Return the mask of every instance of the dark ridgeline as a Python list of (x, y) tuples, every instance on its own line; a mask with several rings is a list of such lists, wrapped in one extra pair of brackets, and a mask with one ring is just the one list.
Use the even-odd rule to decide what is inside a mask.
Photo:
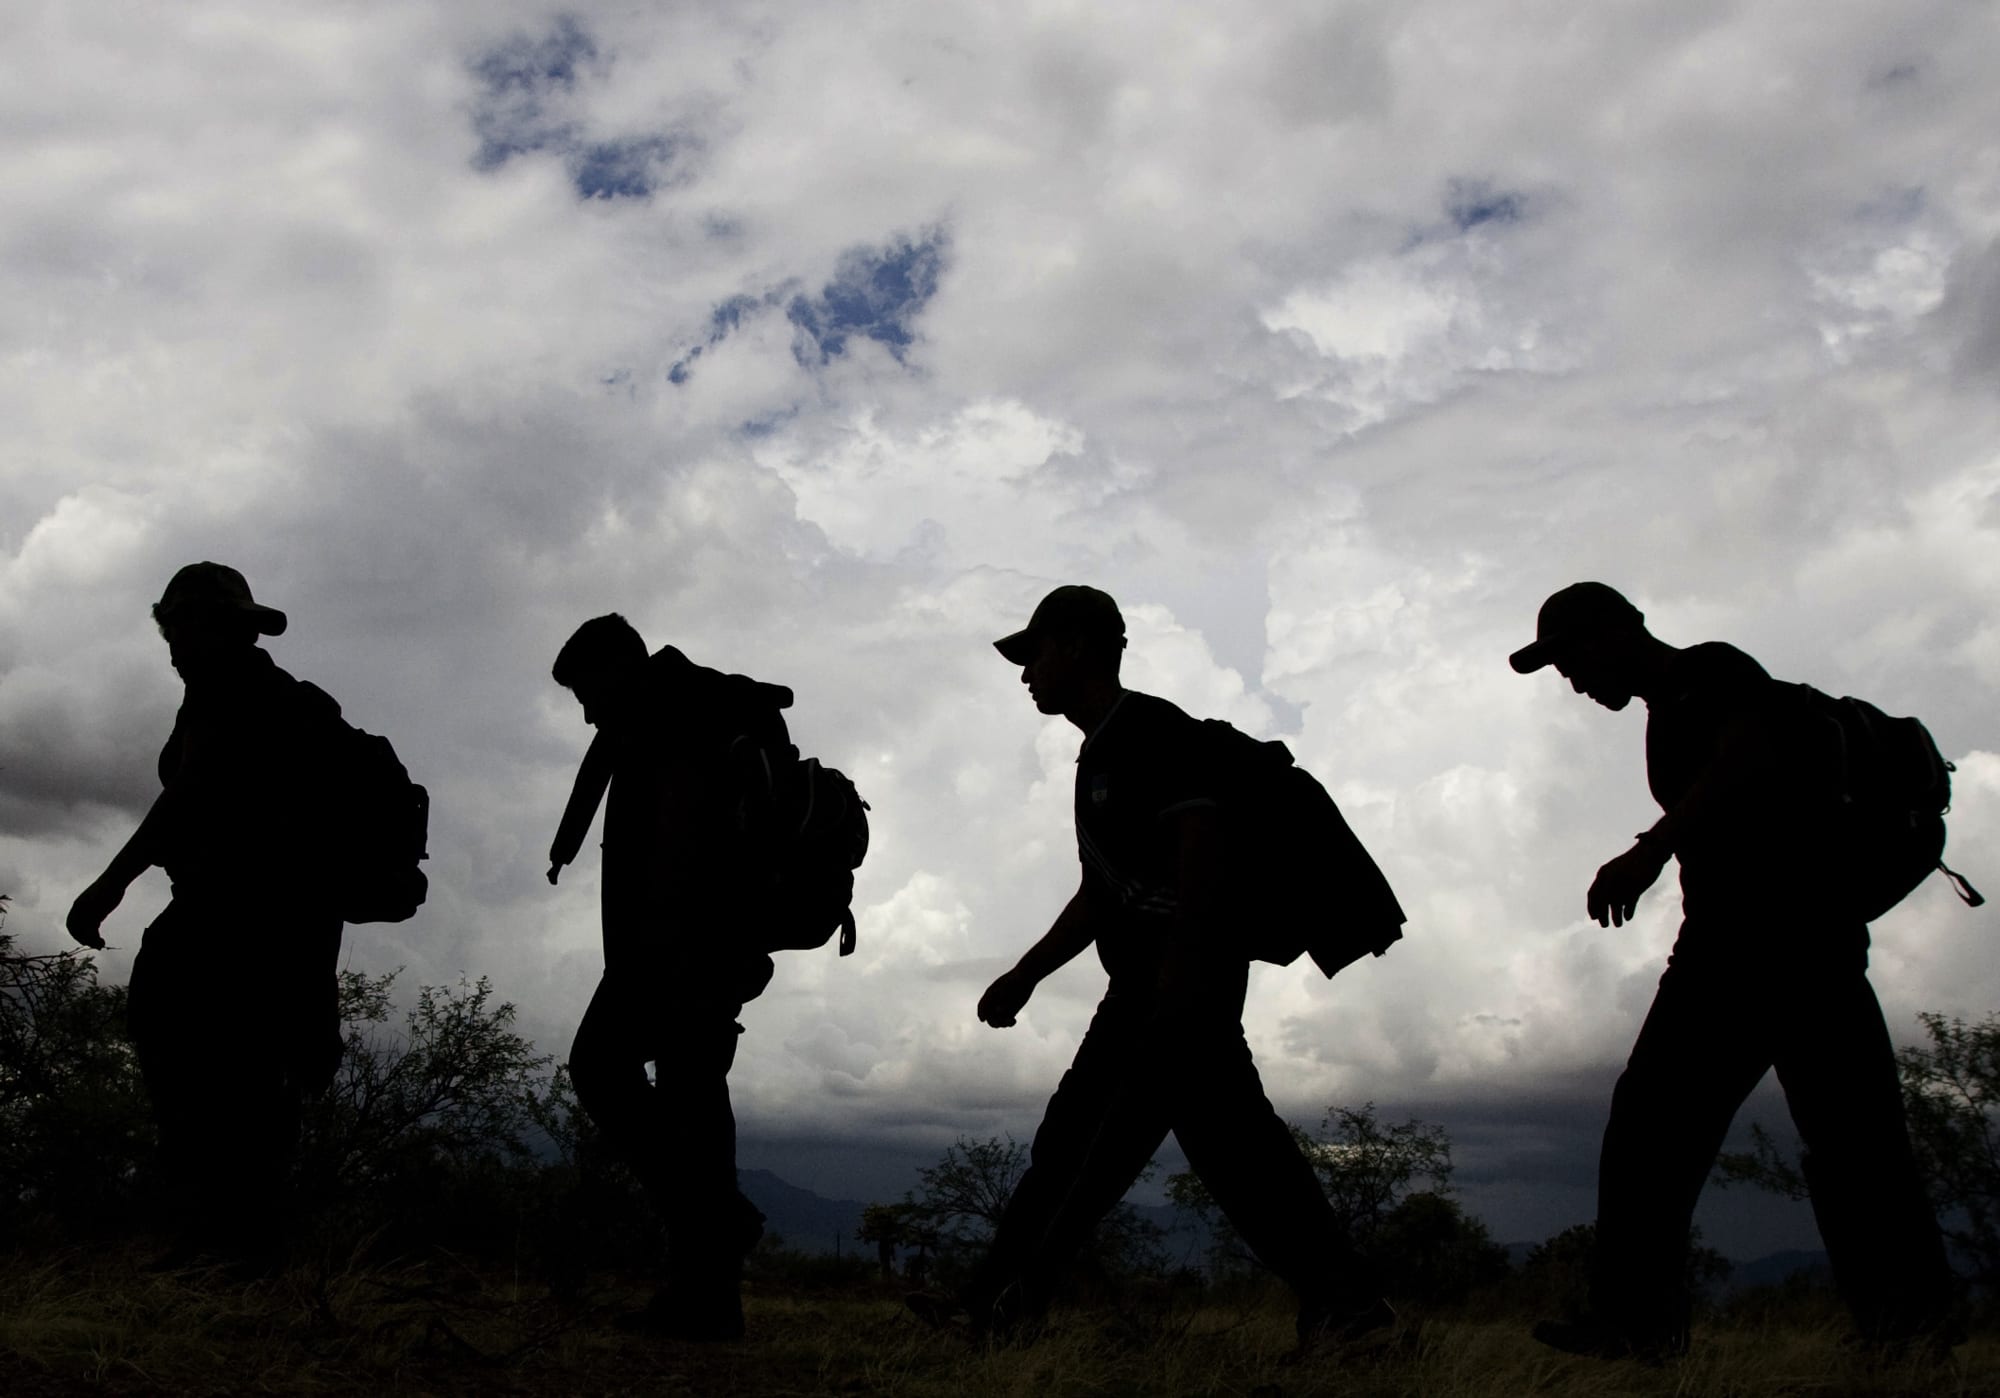
[(797, 755), (781, 712), (794, 700), (790, 689), (695, 665), (670, 645), (650, 655), (636, 629), (615, 613), (585, 622), (560, 650), (553, 677), (577, 697), (595, 734), (550, 852), (549, 881), (575, 858), (601, 801), (605, 803), (602, 885), (604, 975), (577, 1030), (569, 1061), (578, 1101), (639, 1178), (666, 1231), (668, 1271), (647, 1309), (624, 1319), (628, 1327), (682, 1339), (728, 1339), (744, 1333), (739, 1290), (742, 1260), (762, 1234), (763, 1216), (737, 1188), (735, 1123), (727, 1083), (741, 1028), (735, 1017), (773, 976), (772, 950), (821, 946), (840, 929), (843, 955), (852, 948), (851, 877), (866, 848), (865, 808), (843, 776)]
[(331, 1082), (341, 1054), (335, 975), (343, 921), (396, 920), (410, 915), (426, 894), (421, 870), (427, 803), (384, 741), (349, 728), (331, 696), (278, 667), (257, 640), (285, 632), (286, 614), (256, 602), (240, 572), (204, 561), (179, 569), (152, 610), (186, 694), (158, 764), (163, 789), (133, 835), (68, 913), (68, 930), (79, 943), (101, 949), (101, 927), (136, 877), (162, 866), (172, 880), (172, 901), (143, 935), (129, 984), (129, 1031), (158, 1122), (161, 1164), (176, 1213), (176, 1239), (154, 1267), (222, 1265), (239, 1275), (259, 1275), (283, 1263), (285, 1246), (284, 1179), (297, 1138), (302, 1101)]
[[(1394, 1319), (1370, 1270), (1357, 1256), (1293, 1138), (1265, 1096), (1240, 1023), (1250, 958), (1265, 955), (1254, 918), (1273, 915), (1272, 877), (1242, 835), (1255, 828), (1257, 796), (1271, 794), (1280, 780), (1248, 755), (1261, 747), (1222, 725), (1199, 722), (1165, 700), (1120, 687), (1123, 620), (1112, 597), (1091, 587), (1063, 586), (1046, 596), (1024, 629), (997, 642), (1042, 713), (1063, 715), (1084, 734), (1077, 768), (1075, 815), (1082, 883), (1050, 928), (980, 999), (978, 1016), (994, 1028), (1012, 1026), (1040, 981), (1095, 944), (1109, 988), (1032, 1141), (1030, 1163), (999, 1220), (990, 1248), (954, 1297), (918, 1293), (910, 1307), (933, 1324), (953, 1323), (962, 1310), (972, 1333), (1017, 1332), (1039, 1320), (1071, 1258), (1138, 1176), (1170, 1129), (1217, 1203), (1257, 1256), (1297, 1292), (1301, 1344), (1383, 1331)], [(1287, 961), (1309, 948), (1329, 975), (1364, 950), (1378, 953), (1399, 935), (1402, 912), (1357, 843), (1343, 857), (1363, 890), (1344, 910), (1349, 950), (1298, 932), (1272, 960)], [(1307, 915), (1329, 916), (1327, 900), (1316, 896)], [(1323, 864), (1293, 872), (1298, 879), (1329, 872)]]
[(1690, 1305), (1683, 1268), (1694, 1207), (1735, 1112), (1766, 1071), (1774, 1067), (1806, 1149), (1806, 1181), (1839, 1288), (1865, 1340), (1891, 1347), (1948, 1345), (1955, 1331), (1950, 1270), (1910, 1149), (1893, 1050), (1867, 973), (1868, 921), (1935, 865), (1943, 834), (1914, 864), (1872, 823), (1850, 780), (1867, 755), (1846, 726), (1857, 703), (1773, 680), (1753, 658), (1721, 642), (1675, 648), (1650, 635), (1637, 608), (1607, 585), (1586, 581), (1556, 592), (1539, 611), (1536, 640), (1510, 657), (1521, 674), (1553, 665), (1577, 692), (1614, 711), (1645, 700), (1648, 784), (1665, 815), (1598, 871), (1587, 892), (1586, 911), (1602, 926), (1623, 926), (1670, 859), (1678, 859), (1685, 917), (1655, 998), (1614, 1092), (1600, 1159), (1597, 1253), (1587, 1310), (1537, 1327), (1538, 1339), (1577, 1354), (1663, 1358), (1686, 1348)]

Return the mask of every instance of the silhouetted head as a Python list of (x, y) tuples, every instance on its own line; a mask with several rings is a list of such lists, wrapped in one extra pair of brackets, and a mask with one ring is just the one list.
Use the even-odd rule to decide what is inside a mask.
[(187, 680), (213, 670), (217, 664), (252, 648), (260, 635), (282, 635), (288, 622), (283, 611), (256, 603), (242, 574), (227, 565), (206, 561), (183, 566), (172, 578), (151, 613), (169, 647), (172, 665)]
[(1659, 645), (1645, 629), (1643, 614), (1618, 591), (1600, 582), (1580, 582), (1561, 589), (1546, 600), (1538, 615), (1536, 641), (1511, 654), (1510, 663), (1518, 673), (1528, 674), (1552, 664), (1571, 684), (1574, 690), (1617, 712), (1646, 687), (1648, 653)]
[(643, 675), (648, 653), (643, 639), (625, 618), (616, 613), (596, 617), (582, 624), (559, 651), (552, 672), (557, 683), (570, 690), (583, 705), (586, 722), (596, 727), (618, 719), (627, 706)]
[(1064, 585), (1053, 590), (1039, 603), (1026, 627), (993, 643), (1004, 659), (1022, 667), (1022, 679), (1038, 709), (1045, 714), (1074, 715), (1087, 695), (1106, 686), (1116, 690), (1126, 637), (1124, 623), (1115, 601), (1101, 590), (1084, 585)]

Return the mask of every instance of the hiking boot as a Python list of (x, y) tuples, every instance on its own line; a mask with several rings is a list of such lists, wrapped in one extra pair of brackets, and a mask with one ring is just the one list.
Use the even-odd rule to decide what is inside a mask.
[(659, 1288), (645, 1308), (618, 1316), (612, 1324), (621, 1331), (653, 1337), (700, 1343), (740, 1340), (745, 1336), (745, 1324), (739, 1294), (733, 1284), (726, 1290), (712, 1289), (697, 1297), (690, 1297), (686, 1288), (670, 1285)]

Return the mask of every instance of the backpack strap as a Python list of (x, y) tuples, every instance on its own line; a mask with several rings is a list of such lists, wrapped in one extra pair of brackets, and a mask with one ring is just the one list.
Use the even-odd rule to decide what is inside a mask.
[(1949, 867), (1944, 861), (1940, 860), (1936, 866), (1947, 878), (1962, 901), (1969, 907), (1976, 908), (1982, 906), (1986, 900), (1982, 894), (1961, 874)]

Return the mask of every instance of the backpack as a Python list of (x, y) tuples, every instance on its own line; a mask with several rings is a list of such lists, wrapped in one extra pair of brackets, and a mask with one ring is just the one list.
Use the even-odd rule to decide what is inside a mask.
[(1202, 720), (1202, 737), (1222, 775), (1229, 843), (1226, 897), (1249, 958), (1287, 966), (1305, 952), (1328, 978), (1365, 955), (1380, 956), (1400, 938), (1406, 917), (1378, 866), (1351, 830), (1329, 793), (1311, 774), (1298, 766), (1284, 742), (1254, 740), (1223, 720)]
[(334, 909), (347, 923), (398, 922), (409, 919), (427, 898), (428, 880), (420, 865), (427, 857), (429, 798), (427, 788), (413, 781), (387, 738), (361, 730), (340, 718), (334, 704), (333, 733), (325, 757), (330, 792), (326, 833)]
[(1944, 816), (1950, 809), (1952, 763), (1945, 760), (1923, 722), (1913, 717), (1892, 717), (1869, 702), (1853, 697), (1836, 698), (1802, 685), (1813, 708), (1830, 724), (1836, 740), (1835, 790), (1841, 827), (1839, 854), (1843, 901), (1866, 922), (1873, 922), (1894, 907), (1934, 871), (1943, 871), (1967, 906), (1982, 906), (1984, 896), (1941, 859), (1946, 839)]
[(737, 824), (745, 840), (751, 863), (765, 882), (765, 951), (821, 948), (839, 929), (839, 956), (849, 956), (855, 950), (857, 930), (851, 906), (855, 873), (865, 857), (869, 845), (868, 805), (847, 775), (812, 758), (802, 758), (795, 744), (760, 744), (747, 735), (737, 738), (730, 753), (739, 792)]

